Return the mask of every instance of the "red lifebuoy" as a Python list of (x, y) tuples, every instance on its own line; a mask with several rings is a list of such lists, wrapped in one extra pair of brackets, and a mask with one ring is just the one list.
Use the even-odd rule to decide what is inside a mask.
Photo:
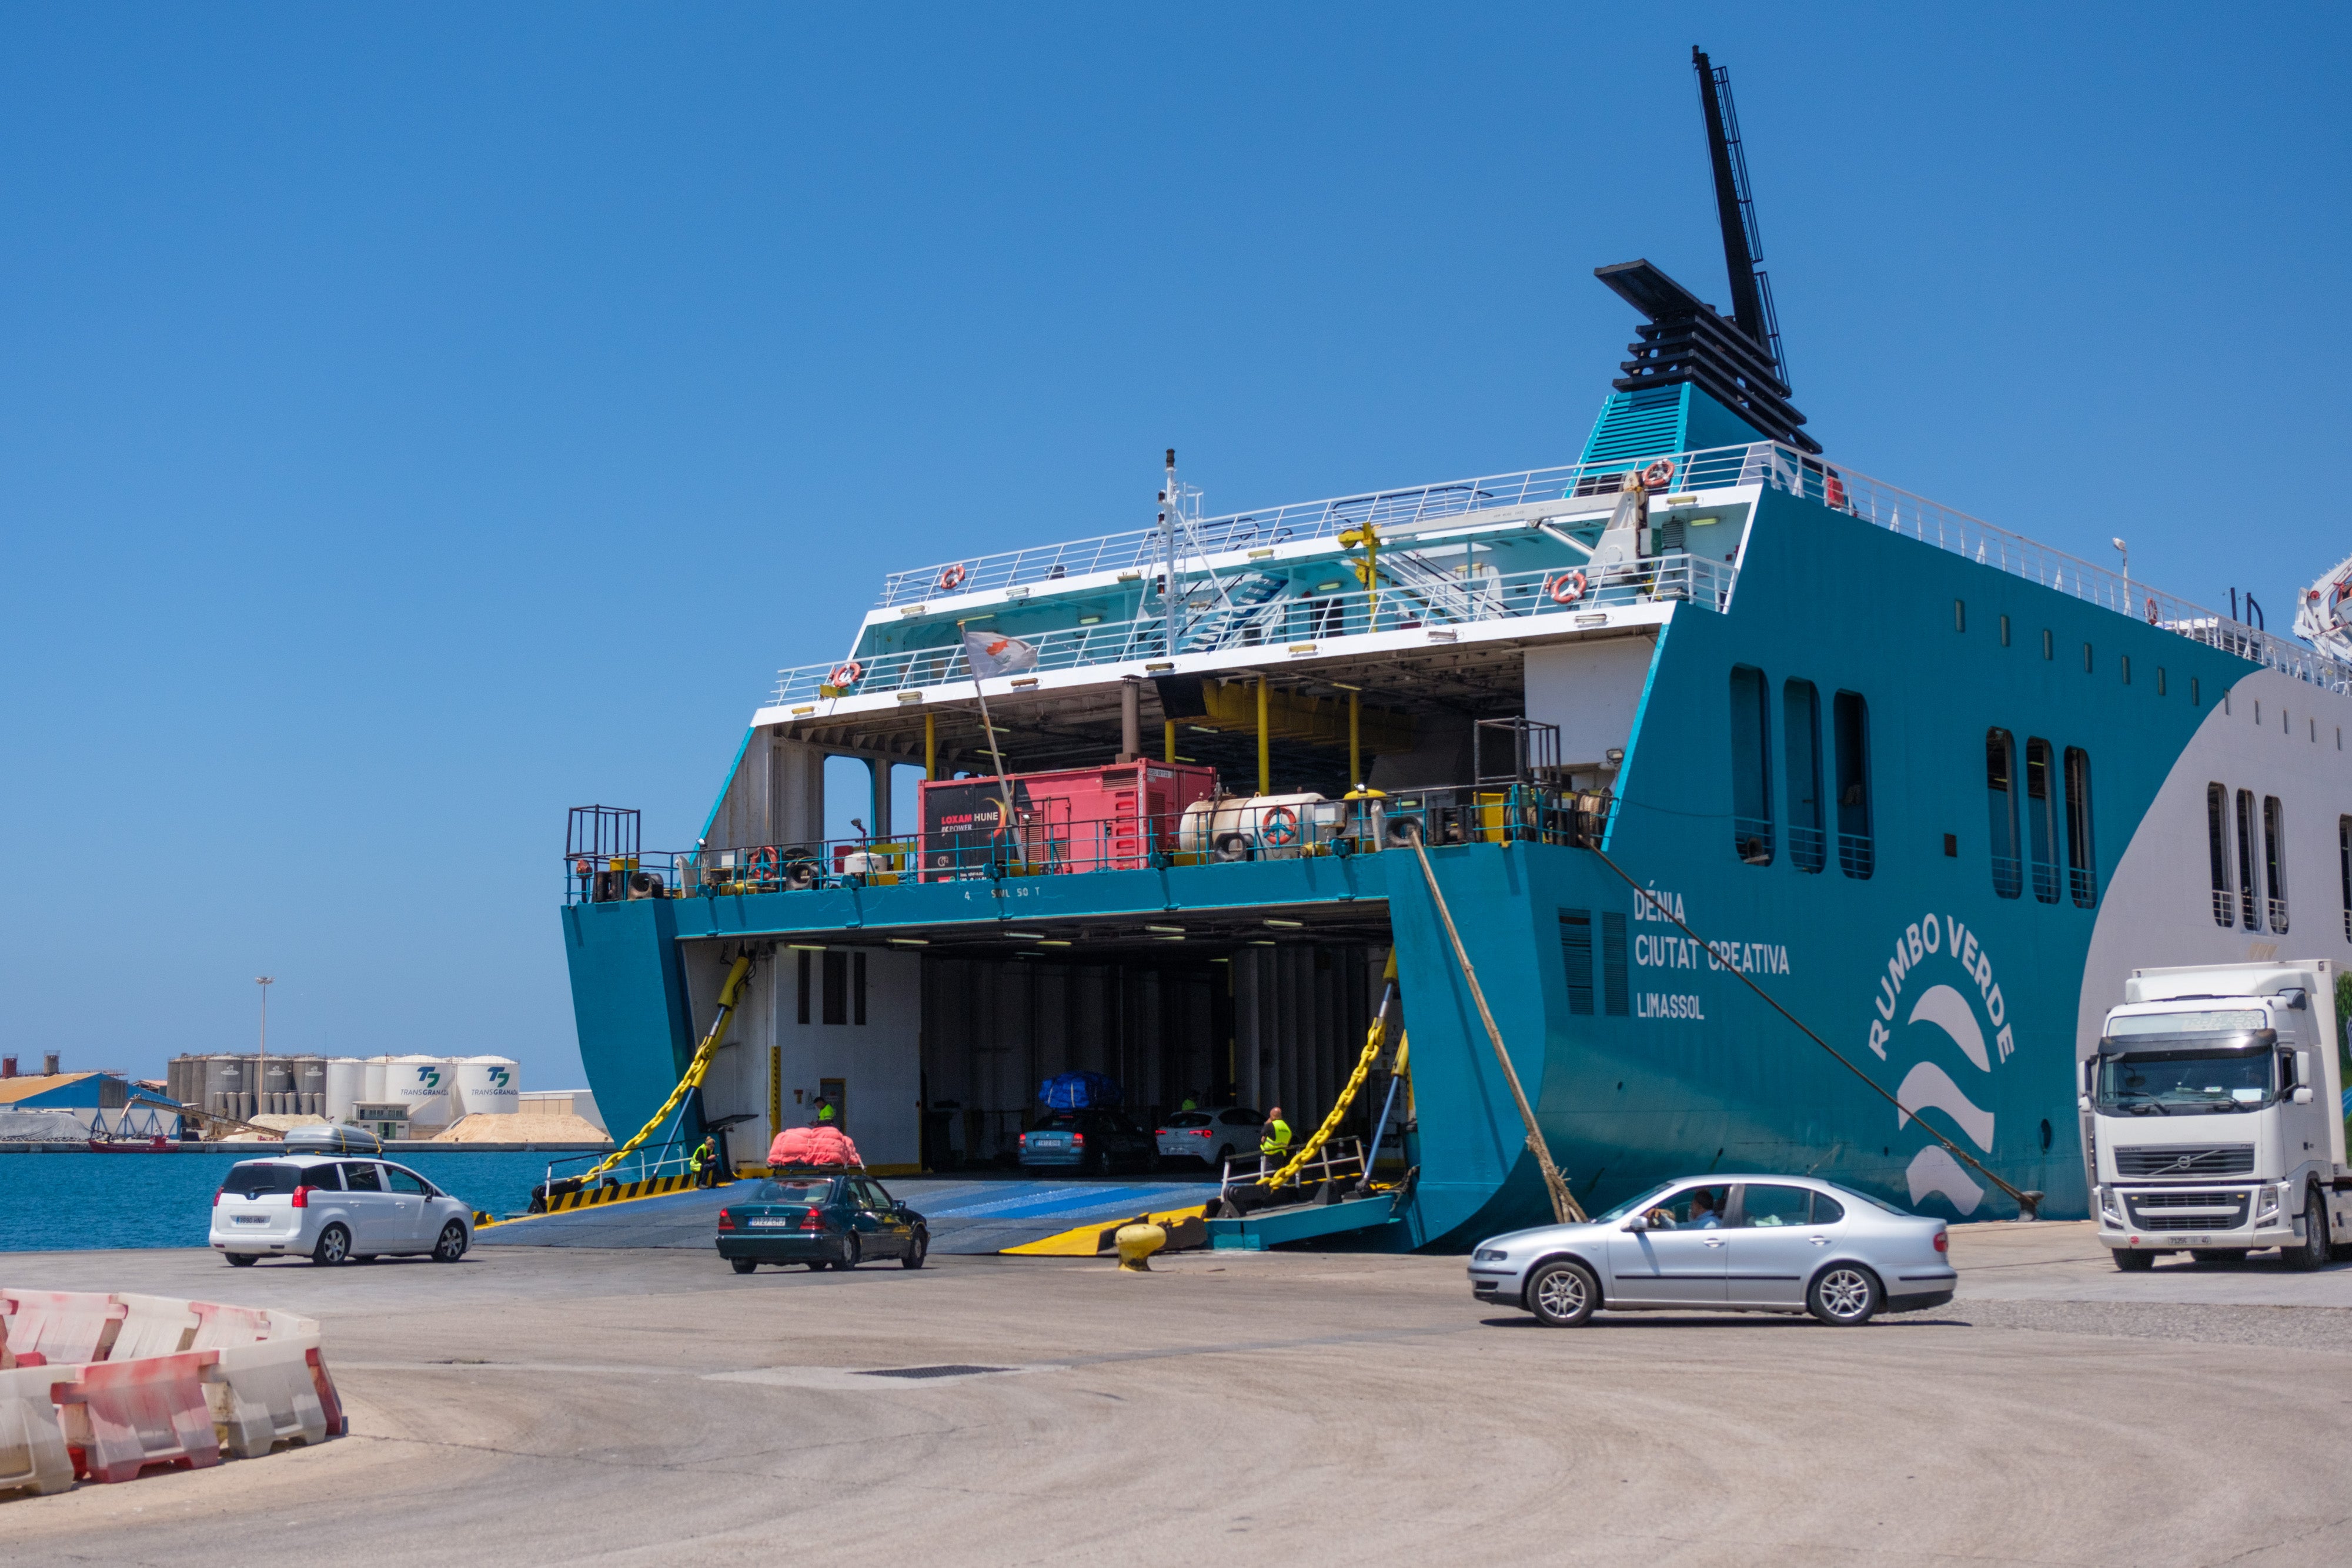
[(1575, 602), (1581, 598), (1587, 590), (1588, 582), (1584, 573), (1579, 570), (1562, 575), (1551, 580), (1548, 585), (1548, 592), (1555, 602), (1564, 605)]
[(2159, 619), (2158, 606), (2151, 595), (2146, 599), (2144, 612), (2147, 622), (2152, 626), (2158, 624)]
[(1297, 814), (1288, 807), (1276, 806), (1267, 810), (1261, 821), (1260, 834), (1266, 842), (1278, 846), (1287, 845), (1297, 841), (1299, 832)]
[(1675, 465), (1671, 459), (1661, 457), (1645, 465), (1639, 476), (1643, 484), (1648, 489), (1662, 489), (1667, 487), (1674, 476)]
[(942, 591), (953, 591), (966, 580), (968, 574), (966, 568), (960, 562), (944, 568), (938, 580), (938, 587)]
[(574, 871), (576, 874), (584, 880), (593, 877), (595, 869), (593, 860), (586, 858), (581, 858), (575, 862)]
[(778, 862), (778, 853), (773, 846), (766, 846), (755, 850), (750, 858), (749, 868), (754, 880), (766, 881), (775, 878)]
[(862, 666), (857, 661), (850, 660), (835, 667), (830, 674), (829, 684), (838, 688), (845, 688), (856, 684), (863, 675)]

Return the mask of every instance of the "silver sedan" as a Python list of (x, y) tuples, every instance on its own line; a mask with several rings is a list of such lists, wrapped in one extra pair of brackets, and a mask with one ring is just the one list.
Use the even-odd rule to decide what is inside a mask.
[(1815, 1178), (1775, 1176), (1711, 1176), (1665, 1182), (1584, 1223), (1548, 1226), (1505, 1234), (1478, 1243), (1467, 1269), (1476, 1301), (1521, 1307), (1549, 1326), (1580, 1326), (1594, 1311), (1699, 1310), (1806, 1312), (1833, 1325), (1861, 1325), (1877, 1313), (1930, 1310), (1952, 1300), (1955, 1284), (1945, 1221), (1908, 1214), (1852, 1189)]

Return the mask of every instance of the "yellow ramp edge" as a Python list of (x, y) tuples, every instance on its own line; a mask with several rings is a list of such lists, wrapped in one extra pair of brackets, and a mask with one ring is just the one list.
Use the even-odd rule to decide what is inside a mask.
[(1169, 1250), (1205, 1245), (1205, 1204), (1187, 1207), (1124, 1217), (1108, 1221), (1097, 1221), (1037, 1240), (1001, 1249), (1000, 1255), (1094, 1257), (1113, 1249), (1116, 1232), (1126, 1225), (1145, 1222), (1160, 1225), (1170, 1232)]

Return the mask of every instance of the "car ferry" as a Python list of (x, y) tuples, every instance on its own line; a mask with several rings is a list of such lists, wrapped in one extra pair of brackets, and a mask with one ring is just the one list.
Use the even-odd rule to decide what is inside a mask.
[[(740, 958), (751, 977), (678, 1127), (799, 1124), (821, 1095), (882, 1172), (1014, 1161), (1042, 1080), (1070, 1071), (1108, 1074), (1146, 1126), (1184, 1103), (1273, 1107), (1308, 1128), (1345, 1100), (1347, 1129), (1418, 1175), (1365, 1244), (1448, 1249), (1554, 1214), (1528, 1118), (1577, 1204), (1598, 1210), (1659, 1180), (1717, 1169), (1812, 1174), (1939, 1218), (2087, 1213), (2078, 1068), (2132, 967), (2352, 954), (2352, 671), (2319, 651), (1912, 493), (1824, 450), (1791, 402), (1754, 235), (1727, 81), (1698, 57), (1734, 307), (1722, 313), (1645, 260), (1598, 269), (1633, 315), (1634, 339), (1573, 462), (1208, 517), (1167, 453), (1144, 528), (889, 572), (840, 660), (784, 671), (751, 712), (698, 841), (657, 854), (637, 841), (634, 811), (575, 810), (562, 917), (582, 1051), (602, 1107), (630, 1127), (670, 1099)], [(1402, 1019), (1356, 1075), (1392, 960)], [(827, 839), (828, 805), (857, 831)]]

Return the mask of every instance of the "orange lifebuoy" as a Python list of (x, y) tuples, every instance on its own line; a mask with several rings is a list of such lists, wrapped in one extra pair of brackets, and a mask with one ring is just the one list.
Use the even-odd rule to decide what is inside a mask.
[(575, 862), (574, 869), (575, 874), (584, 879), (593, 877), (595, 869), (593, 860), (583, 857)]
[(863, 675), (862, 664), (852, 659), (835, 666), (830, 674), (829, 684), (839, 688), (845, 688), (856, 685)]
[(938, 587), (942, 591), (951, 591), (958, 588), (966, 580), (968, 574), (966, 568), (960, 562), (944, 568), (938, 580)]
[(1639, 476), (1643, 484), (1648, 489), (1663, 489), (1670, 484), (1675, 471), (1675, 465), (1671, 459), (1661, 457), (1645, 465)]
[(749, 868), (754, 880), (772, 880), (776, 873), (778, 860), (777, 851), (772, 845), (756, 849), (750, 858)]
[(2144, 612), (2147, 622), (2151, 626), (2158, 625), (2159, 618), (2158, 607), (2154, 598), (2150, 596), (2146, 599)]
[(1584, 573), (1579, 570), (1562, 575), (1551, 580), (1548, 585), (1548, 592), (1555, 602), (1564, 605), (1575, 602), (1582, 597), (1587, 589), (1588, 581)]
[(1289, 808), (1277, 806), (1266, 810), (1260, 825), (1260, 833), (1265, 841), (1281, 847), (1296, 842), (1299, 834), (1299, 824), (1297, 813)]

